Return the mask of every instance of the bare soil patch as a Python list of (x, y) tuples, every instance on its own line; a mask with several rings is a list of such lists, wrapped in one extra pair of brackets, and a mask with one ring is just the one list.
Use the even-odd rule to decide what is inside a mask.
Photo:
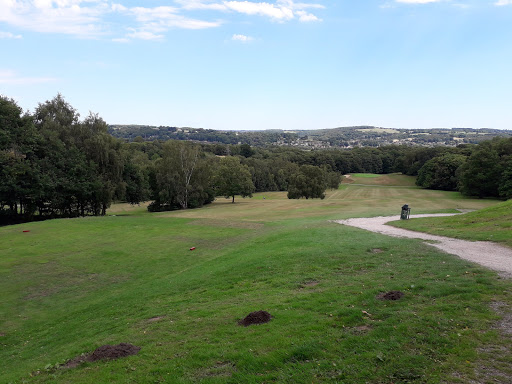
[(506, 303), (502, 302), (492, 302), (491, 307), (500, 317), (501, 315), (501, 320), (496, 324), (496, 328), (500, 331), (500, 333), (504, 334), (508, 336), (512, 336), (512, 309), (509, 308)]
[(393, 290), (385, 293), (379, 293), (381, 294), (377, 295), (377, 299), (382, 300), (390, 300), (394, 301), (399, 300), (404, 296), (404, 293), (400, 291)]
[(271, 320), (272, 316), (266, 311), (261, 310), (259, 311), (253, 312), (246, 316), (244, 319), (240, 320), (238, 324), (242, 326), (248, 326), (258, 324), (268, 323)]
[(117, 345), (104, 345), (98, 348), (90, 354), (86, 354), (78, 356), (64, 364), (64, 367), (69, 368), (74, 368), (84, 362), (94, 362), (100, 360), (112, 360), (137, 354), (141, 348), (127, 343), (121, 343)]
[(313, 287), (317, 286), (320, 282), (317, 280), (313, 279), (309, 279), (300, 283), (298, 287), (299, 289), (303, 289), (307, 287)]
[(157, 316), (155, 317), (154, 317), (147, 319), (147, 322), (150, 323), (157, 322), (164, 319), (166, 317), (162, 316)]
[(357, 326), (352, 328), (352, 333), (359, 334), (364, 334), (372, 330), (372, 327), (368, 325), (360, 325), (362, 326)]
[(229, 361), (217, 361), (216, 364), (200, 372), (198, 376), (202, 378), (214, 377), (223, 378), (227, 378), (232, 376), (234, 371), (236, 371), (236, 367), (234, 363)]

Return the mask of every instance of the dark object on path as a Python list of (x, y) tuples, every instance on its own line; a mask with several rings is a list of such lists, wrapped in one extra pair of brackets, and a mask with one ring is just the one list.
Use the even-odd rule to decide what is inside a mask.
[(401, 214), (400, 219), (403, 220), (408, 220), (410, 215), (411, 208), (406, 204), (407, 205), (402, 206)]
[(383, 300), (398, 300), (402, 298), (404, 294), (403, 292), (399, 291), (390, 291), (386, 293), (382, 293), (377, 296), (378, 299)]
[(84, 362), (94, 362), (100, 360), (111, 360), (129, 356), (135, 355), (139, 352), (141, 348), (130, 344), (125, 343), (121, 343), (117, 345), (104, 345), (98, 348), (90, 354), (84, 354), (74, 358), (63, 365), (63, 367), (68, 368), (74, 368)]
[(272, 317), (268, 312), (264, 311), (260, 311), (252, 312), (243, 319), (239, 321), (239, 325), (246, 326), (257, 324), (261, 324), (266, 323), (270, 321)]

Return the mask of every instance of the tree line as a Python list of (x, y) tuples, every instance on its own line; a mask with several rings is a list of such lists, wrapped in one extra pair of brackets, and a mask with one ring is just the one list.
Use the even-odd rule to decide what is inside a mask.
[(0, 223), (10, 223), (60, 217), (73, 217), (105, 214), (112, 201), (123, 201), (135, 204), (145, 201), (152, 201), (148, 208), (152, 211), (197, 208), (209, 203), (220, 195), (235, 201), (235, 196), (250, 197), (254, 192), (275, 191), (287, 191), (289, 198), (323, 198), (327, 188), (338, 188), (342, 174), (361, 172), (382, 174), (397, 172), (417, 176), (418, 185), (435, 189), (458, 190), (469, 196), (510, 198), (512, 194), (512, 139), (496, 139), (477, 145), (462, 145), (456, 148), (424, 148), (401, 146), (392, 146), (373, 148), (310, 150), (279, 146), (254, 147), (248, 144), (209, 144), (172, 140), (127, 142), (109, 135), (107, 122), (93, 112), (81, 120), (79, 113), (60, 95), (50, 100), (39, 104), (33, 113), (24, 112), (14, 100), (0, 95)]

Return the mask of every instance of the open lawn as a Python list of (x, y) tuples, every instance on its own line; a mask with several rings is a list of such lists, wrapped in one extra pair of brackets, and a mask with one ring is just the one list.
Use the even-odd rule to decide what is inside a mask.
[[(0, 228), (0, 362), (0, 383), (322, 383), (435, 383), (506, 382), (512, 362), (509, 340), (494, 327), (499, 316), (489, 307), (511, 305), (512, 283), (483, 268), (442, 253), (415, 240), (396, 239), (328, 222), (332, 219), (398, 214), (402, 205), (408, 202), (415, 214), (492, 207), (496, 201), (466, 199), (457, 194), (419, 189), (346, 185), (328, 193), (325, 200), (288, 200), (283, 192), (257, 194), (253, 199), (219, 200), (203, 209), (150, 214), (143, 207), (113, 206), (108, 217), (48, 221)], [(103, 344), (131, 343), (142, 348), (137, 355), (117, 360), (85, 363), (75, 368), (62, 368), (57, 365)], [(270, 323), (243, 328), (236, 323), (249, 313), (266, 309), (273, 317)], [(377, 300), (379, 293), (399, 289), (405, 295), (398, 301)]]
[(492, 241), (504, 244), (512, 248), (512, 199), (488, 208), (458, 216), (435, 218), (413, 219), (406, 221), (402, 221), (392, 222), (395, 226), (408, 229), (440, 235), (457, 238), (479, 241)]
[(416, 178), (411, 176), (403, 175), (398, 173), (381, 175), (379, 174), (353, 173), (343, 179), (343, 184), (356, 184), (391, 187), (392, 186), (415, 187)]

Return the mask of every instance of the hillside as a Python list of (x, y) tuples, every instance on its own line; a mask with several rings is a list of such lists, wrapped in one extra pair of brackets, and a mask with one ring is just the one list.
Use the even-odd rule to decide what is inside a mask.
[[(495, 300), (510, 306), (510, 282), (498, 280), (494, 272), (438, 251), (415, 240), (393, 238), (333, 223), (332, 219), (397, 213), (405, 200), (421, 212), (437, 212), (455, 208), (476, 209), (493, 206), (497, 201), (462, 198), (459, 194), (403, 187), (347, 185), (329, 192), (325, 200), (288, 200), (284, 192), (261, 193), (233, 204), (222, 198), (205, 208), (152, 214), (137, 206), (113, 206), (108, 217), (52, 220), (0, 228), (0, 291), (0, 341), (0, 383), (62, 384), (117, 383), (342, 383), (406, 383), (429, 384), (465, 382), (508, 382), (494, 379), (510, 377), (510, 338), (493, 328), (497, 316), (488, 305)], [(137, 355), (110, 361), (89, 361), (72, 368), (60, 365), (101, 346), (129, 343), (141, 349)], [(267, 310), (272, 316), (270, 323), (245, 327), (238, 322), (252, 311)], [(398, 300), (382, 300), (382, 293), (400, 290), (404, 295)]]
[(381, 128), (368, 126), (335, 128), (331, 129), (286, 131), (282, 130), (241, 131), (228, 131), (198, 128), (183, 128), (163, 126), (158, 127), (139, 125), (111, 125), (108, 132), (115, 137), (124, 139), (128, 141), (179, 140), (189, 140), (201, 142), (228, 144), (248, 144), (255, 146), (275, 145), (308, 148), (351, 148), (364, 146), (377, 147), (387, 145), (403, 145), (433, 147), (438, 146), (455, 146), (459, 144), (474, 144), (497, 137), (512, 137), (512, 130), (481, 129), (463, 128), (441, 129), (405, 129)]

